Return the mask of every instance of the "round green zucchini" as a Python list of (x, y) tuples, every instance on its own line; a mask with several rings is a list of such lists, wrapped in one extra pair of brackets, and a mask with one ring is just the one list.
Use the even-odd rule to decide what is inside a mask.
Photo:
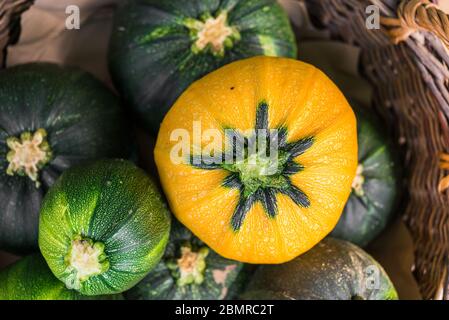
[(337, 225), (331, 233), (331, 236), (352, 242), (362, 247), (366, 246), (383, 231), (394, 215), (398, 194), (398, 169), (397, 159), (381, 121), (374, 115), (358, 110), (356, 112), (358, 127), (358, 155), (359, 163), (356, 176), (352, 186), (352, 192)]
[(110, 44), (109, 63), (112, 76), (117, 87), (138, 116), (144, 126), (155, 134), (165, 114), (179, 96), (191, 83), (210, 72), (233, 61), (257, 55), (282, 56), (296, 58), (296, 45), (294, 36), (287, 16), (276, 0), (188, 0), (128, 0), (117, 10)]
[(123, 299), (121, 295), (100, 296), (94, 297), (84, 296), (73, 290), (67, 289), (64, 284), (53, 275), (42, 256), (39, 254), (34, 254), (21, 259), (14, 264), (5, 269), (0, 272), (0, 300), (64, 300), (111, 299)]
[(34, 63), (9, 68), (0, 72), (0, 248), (17, 253), (23, 253), (38, 250), (38, 216), (43, 196), (61, 173), (66, 169), (85, 160), (99, 159), (109, 157), (127, 157), (129, 152), (129, 129), (124, 120), (124, 114), (117, 98), (101, 83), (88, 73), (75, 68), (63, 67), (46, 63)]
[(166, 249), (164, 256), (156, 267), (138, 284), (125, 294), (126, 299), (133, 300), (221, 300), (227, 298), (234, 289), (243, 264), (239, 262), (223, 258), (209, 248), (189, 231), (179, 223), (174, 223), (172, 229), (169, 243)]
[(162, 256), (169, 237), (170, 223), (170, 216), (166, 205), (154, 182), (140, 169), (130, 162), (122, 160), (103, 160), (75, 167), (65, 171), (45, 196), (40, 216), (39, 235), (39, 245), (42, 253), (53, 273), (70, 288), (86, 295), (95, 295), (119, 293), (129, 289), (143, 279), (152, 268), (156, 266)]
[(276, 265), (265, 265), (258, 268), (243, 296), (244, 299), (269, 299), (318, 300), (394, 300), (398, 298), (395, 288), (383, 269), (374, 259), (361, 249), (353, 244), (342, 240), (331, 238), (326, 238), (309, 251), (293, 260), (284, 264)]

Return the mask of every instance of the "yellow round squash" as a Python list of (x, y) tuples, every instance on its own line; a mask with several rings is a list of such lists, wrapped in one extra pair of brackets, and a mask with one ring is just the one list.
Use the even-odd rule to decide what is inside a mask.
[(164, 119), (159, 133), (155, 150), (155, 159), (163, 187), (174, 215), (206, 244), (224, 257), (250, 263), (282, 263), (292, 259), (311, 248), (328, 234), (337, 223), (351, 190), (351, 185), (357, 168), (357, 147), (356, 124), (354, 113), (341, 92), (321, 71), (308, 64), (293, 59), (266, 57), (254, 57), (229, 64), (193, 83), (176, 102)]

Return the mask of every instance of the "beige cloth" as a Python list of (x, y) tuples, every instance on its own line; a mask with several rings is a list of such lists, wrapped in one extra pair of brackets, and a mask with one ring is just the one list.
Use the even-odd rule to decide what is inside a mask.
[[(113, 6), (117, 0), (38, 0), (22, 17), (22, 34), (18, 44), (8, 49), (7, 66), (34, 61), (43, 61), (54, 62), (77, 66), (89, 71), (111, 86), (110, 79), (107, 70), (106, 54), (112, 26)], [(77, 30), (67, 30), (64, 22), (68, 16), (65, 12), (65, 8), (69, 5), (77, 5), (80, 9), (81, 28)]]

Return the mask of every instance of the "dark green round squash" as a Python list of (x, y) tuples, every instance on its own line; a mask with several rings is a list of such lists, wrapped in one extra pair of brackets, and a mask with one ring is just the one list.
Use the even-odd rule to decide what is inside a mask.
[(169, 241), (164, 256), (159, 263), (142, 281), (129, 291), (125, 293), (125, 298), (131, 300), (213, 300), (224, 299), (232, 295), (238, 286), (236, 282), (242, 280), (239, 276), (243, 263), (223, 258), (209, 248), (197, 238), (187, 229), (178, 223), (174, 223)]
[(243, 299), (279, 299), (308, 300), (349, 300), (353, 299), (368, 300), (394, 300), (398, 298), (396, 291), (384, 270), (374, 259), (361, 249), (353, 244), (342, 240), (331, 238), (326, 238), (309, 251), (293, 260), (284, 264), (276, 265), (265, 265), (258, 268), (247, 289), (243, 295)]
[(92, 76), (78, 69), (43, 63), (34, 63), (10, 68), (0, 72), (0, 249), (16, 252), (25, 252), (37, 250), (38, 224), (38, 214), (44, 194), (62, 172), (73, 165), (86, 160), (108, 157), (124, 157), (128, 155), (129, 133), (119, 101), (107, 88)]
[(352, 242), (362, 247), (366, 246), (383, 231), (394, 215), (398, 198), (399, 169), (396, 155), (384, 127), (379, 119), (374, 115), (361, 110), (356, 110), (358, 129), (358, 155), (359, 163), (356, 176), (353, 183), (352, 192), (336, 227), (331, 233), (331, 236)]
[(39, 247), (52, 272), (70, 289), (74, 289), (85, 295), (95, 295), (121, 293), (131, 288), (145, 277), (152, 268), (156, 266), (162, 256), (169, 237), (170, 229), (170, 216), (165, 202), (155, 183), (140, 169), (130, 162), (122, 160), (101, 160), (93, 163), (73, 167), (65, 171), (48, 192), (44, 199), (40, 215), (39, 232)]
[(122, 299), (122, 295), (117, 295), (90, 297), (84, 296), (73, 290), (67, 289), (64, 284), (54, 276), (48, 267), (43, 257), (39, 253), (23, 258), (0, 272), (0, 300), (64, 300), (111, 299)]
[(276, 0), (163, 0), (132, 0), (127, 2), (117, 10), (110, 47), (109, 62), (111, 72), (116, 85), (146, 127), (156, 133), (165, 114), (182, 92), (194, 81), (212, 71), (232, 61), (258, 55), (296, 57), (296, 43), (288, 18)]

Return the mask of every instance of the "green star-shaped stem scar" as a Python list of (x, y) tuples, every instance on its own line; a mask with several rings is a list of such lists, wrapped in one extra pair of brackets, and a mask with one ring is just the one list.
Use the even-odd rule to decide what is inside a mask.
[[(258, 104), (256, 115), (256, 123), (254, 133), (247, 137), (240, 133), (235, 129), (225, 131), (232, 145), (232, 151), (226, 151), (218, 156), (196, 155), (189, 156), (189, 163), (196, 168), (207, 170), (225, 170), (229, 172), (222, 184), (223, 187), (238, 189), (241, 195), (231, 218), (231, 226), (235, 232), (240, 229), (247, 213), (256, 202), (260, 202), (269, 217), (274, 218), (277, 214), (277, 195), (281, 193), (291, 198), (294, 203), (301, 207), (310, 207), (309, 197), (301, 190), (291, 182), (291, 176), (305, 168), (293, 159), (302, 154), (314, 144), (314, 137), (309, 136), (294, 142), (287, 143), (287, 128), (279, 127), (275, 130), (268, 130), (268, 105), (264, 100)], [(275, 157), (273, 157), (273, 145), (277, 147), (275, 151)]]

